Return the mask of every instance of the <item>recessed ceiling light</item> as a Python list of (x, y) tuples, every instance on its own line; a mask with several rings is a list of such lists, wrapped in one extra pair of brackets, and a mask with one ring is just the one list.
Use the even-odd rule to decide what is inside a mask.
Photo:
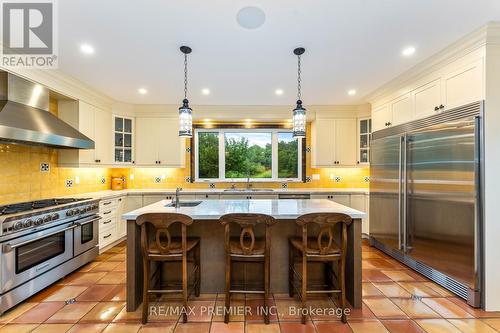
[(139, 88), (138, 91), (139, 93), (143, 95), (147, 94), (147, 89), (143, 88)]
[(403, 49), (402, 54), (402, 55), (407, 57), (413, 55), (415, 52), (416, 51), (415, 47), (411, 46), (410, 46)]
[(279, 96), (282, 95), (283, 95), (284, 91), (281, 89), (276, 89), (275, 92), (275, 94)]
[(94, 54), (95, 51), (92, 45), (84, 43), (86, 44), (82, 44), (80, 47), (81, 52), (85, 53), (86, 54)]
[(249, 6), (243, 8), (238, 11), (237, 16), (237, 21), (240, 26), (246, 29), (256, 29), (260, 27), (264, 24), (266, 18), (265, 14), (262, 9), (257, 7)]
[(347, 91), (348, 95), (352, 96), (356, 95), (357, 91), (355, 89), (351, 89)]
[(210, 94), (210, 90), (207, 88), (203, 88), (205, 89), (201, 89), (203, 90), (201, 91), (203, 95), (209, 95)]

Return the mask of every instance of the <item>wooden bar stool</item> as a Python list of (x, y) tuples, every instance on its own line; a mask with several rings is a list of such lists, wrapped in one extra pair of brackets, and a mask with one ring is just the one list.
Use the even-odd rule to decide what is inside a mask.
[[(139, 216), (136, 220), (137, 225), (141, 226), (141, 244), (144, 269), (142, 323), (147, 324), (149, 299), (148, 298), (149, 294), (181, 293), (183, 298), (183, 323), (187, 322), (187, 316), (188, 282), (192, 278), (191, 292), (193, 288), (197, 298), (200, 292), (200, 239), (197, 237), (187, 237), (187, 227), (193, 223), (192, 218), (186, 215), (174, 213), (147, 213)], [(166, 289), (161, 284), (162, 276), (162, 264), (166, 262), (178, 262), (182, 261), (182, 289)], [(151, 263), (159, 263), (159, 287), (150, 288), (151, 280)], [(181, 237), (172, 237), (168, 229), (178, 222), (181, 227)], [(187, 262), (192, 262), (194, 266), (193, 270), (189, 276)]]
[[(270, 252), (271, 240), (269, 227), (277, 222), (272, 216), (260, 214), (234, 213), (224, 215), (220, 218), (220, 222), (225, 228), (226, 277), (225, 296), (225, 311), (224, 322), (228, 324), (229, 320), (230, 298), (232, 293), (253, 293), (264, 294), (264, 315), (265, 323), (269, 324), (269, 306), (268, 302), (270, 287)], [(253, 290), (231, 289), (231, 275), (233, 262), (262, 262), (264, 265), (264, 290)], [(265, 235), (264, 239), (255, 237), (254, 229), (258, 224), (263, 224), (265, 228)], [(231, 237), (231, 225), (237, 224), (240, 228), (240, 233), (239, 237)]]
[[(303, 215), (297, 218), (296, 223), (301, 227), (302, 237), (291, 237), (289, 240), (289, 291), (290, 297), (294, 297), (294, 289), (297, 288), (302, 303), (302, 307), (306, 308), (307, 294), (318, 294), (325, 293), (330, 295), (334, 293), (340, 294), (340, 305), (342, 309), (342, 322), (346, 323), (347, 319), (345, 314), (346, 302), (345, 275), (345, 268), (347, 240), (347, 226), (351, 224), (352, 220), (348, 215), (337, 213), (313, 213)], [(308, 289), (308, 283), (307, 274), (308, 262), (322, 262), (326, 264), (325, 271), (325, 284), (328, 289), (316, 290)], [(308, 226), (312, 224), (319, 226), (319, 233), (315, 238), (308, 235)], [(341, 224), (340, 247), (334, 239), (334, 228), (337, 224)], [(295, 263), (302, 263), (302, 274), (299, 274), (295, 269)], [(304, 325), (307, 316), (303, 312), (301, 320)], [(299, 281), (299, 286), (295, 287), (295, 276)], [(333, 290), (334, 280), (336, 280), (338, 288)], [(337, 273), (333, 268), (335, 262), (337, 265)]]

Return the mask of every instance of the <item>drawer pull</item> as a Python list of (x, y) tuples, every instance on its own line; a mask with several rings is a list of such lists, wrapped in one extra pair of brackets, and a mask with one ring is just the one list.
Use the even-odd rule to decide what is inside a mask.
[(103, 205), (108, 205), (112, 203), (113, 202), (104, 202)]
[(108, 220), (104, 222), (102, 223), (104, 224), (108, 224), (112, 222), (112, 220)]
[(103, 237), (104, 239), (108, 238), (113, 234), (109, 234)]
[(112, 213), (111, 212), (113, 211), (108, 211), (106, 212), (102, 213), (105, 215)]

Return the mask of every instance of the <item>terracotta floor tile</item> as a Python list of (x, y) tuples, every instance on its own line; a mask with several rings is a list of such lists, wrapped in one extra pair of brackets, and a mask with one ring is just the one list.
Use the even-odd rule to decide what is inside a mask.
[(106, 253), (103, 253), (98, 256), (94, 259), (94, 262), (99, 261), (105, 261), (112, 257), (115, 254), (104, 252)]
[(115, 290), (115, 288), (119, 285), (92, 285), (81, 294), (77, 297), (77, 301), (102, 301), (111, 291)]
[(408, 291), (395, 282), (373, 282), (373, 285), (381, 291), (386, 297), (403, 298), (410, 298), (411, 296)]
[(122, 284), (126, 282), (126, 273), (124, 272), (108, 272), (96, 283), (99, 284)]
[(135, 323), (134, 324), (128, 323), (111, 323), (104, 329), (103, 333), (134, 333), (138, 332), (141, 326), (141, 324)]
[(7, 324), (4, 326), (0, 327), (0, 333), (26, 333), (30, 332), (38, 326), (38, 324)]
[(118, 265), (112, 270), (115, 271), (126, 272), (126, 262), (118, 262)]
[(383, 325), (392, 333), (425, 333), (425, 331), (414, 322), (415, 321), (409, 320), (382, 320)]
[(412, 295), (422, 297), (440, 297), (440, 294), (434, 290), (430, 288), (423, 282), (397, 282)]
[(382, 271), (371, 269), (363, 269), (362, 272), (362, 278), (363, 282), (377, 282), (384, 281), (391, 282), (392, 280), (386, 275), (381, 272)]
[(473, 316), (459, 306), (452, 302), (446, 298), (424, 298), (422, 301), (440, 315), (444, 318), (453, 318), (462, 319), (473, 318)]
[(307, 302), (307, 306), (313, 310), (318, 308), (321, 312), (312, 311), (311, 316), (312, 320), (340, 320), (341, 316), (341, 310), (332, 300), (327, 297), (323, 297), (320, 299), (314, 299)]
[(400, 266), (393, 263), (388, 260), (384, 259), (377, 259), (370, 258), (366, 259), (363, 259), (363, 263), (367, 263), (372, 265), (376, 269), (381, 269), (388, 270), (401, 268)]
[(394, 281), (398, 282), (399, 281), (414, 281), (416, 280), (405, 271), (399, 270), (392, 270), (394, 271), (388, 270), (382, 270), (382, 273), (389, 277), (390, 278)]
[(455, 296), (456, 297), (453, 297), (447, 298), (451, 301), (459, 306), (463, 309), (468, 312), (472, 315), (477, 318), (500, 318), (500, 311), (484, 311), (480, 309), (474, 308), (470, 306), (462, 299)]
[(51, 295), (45, 298), (43, 301), (44, 302), (61, 301), (65, 301), (70, 299), (75, 298), (78, 296), (88, 288), (85, 286), (61, 286), (63, 287), (56, 291)]
[(271, 323), (267, 325), (266, 324), (258, 323), (247, 323), (246, 326), (246, 333), (280, 333), (280, 328), (279, 324), (275, 323)]
[(72, 324), (41, 324), (41, 325), (37, 327), (32, 331), (30, 332), (37, 333), (55, 333), (55, 332), (59, 333), (63, 333), (68, 331), (72, 326)]
[(416, 320), (417, 324), (421, 327), (428, 333), (462, 333), (461, 331), (448, 321), (444, 319), (423, 319), (421, 320)]
[(94, 272), (98, 272), (102, 271), (109, 272), (113, 270), (115, 268), (120, 264), (122, 264), (120, 262), (112, 261), (107, 261), (103, 262), (100, 262), (96, 265), (89, 271)]
[(111, 322), (114, 318), (122, 309), (126, 304), (123, 302), (100, 302), (85, 315), (79, 322), (84, 323)]
[(91, 285), (96, 283), (106, 275), (106, 272), (81, 272), (83, 273), (76, 272), (78, 273), (74, 273), (67, 278), (62, 280), (60, 284), (69, 285)]
[(281, 322), (280, 325), (281, 333), (316, 333), (315, 327), (313, 323), (311, 322), (307, 322), (306, 324), (302, 324), (299, 322)]
[[(302, 306), (300, 302), (296, 300), (287, 300), (275, 299), (275, 303), (278, 314), (279, 321), (301, 321), (301, 316), (297, 313), (293, 313), (297, 311), (290, 311), (290, 308), (301, 308)], [(310, 320), (309, 316), (308, 315), (308, 320)]]
[(404, 312), (387, 298), (368, 298), (363, 301), (370, 309), (376, 316), (377, 318), (382, 319), (400, 319), (407, 318)]
[(102, 299), (105, 301), (126, 301), (126, 286), (125, 284), (121, 284), (113, 287), (109, 293)]
[(142, 317), (142, 305), (141, 305), (133, 312), (127, 312), (127, 311), (126, 307), (123, 308), (113, 320), (113, 322), (117, 323), (122, 322), (140, 322)]
[(382, 258), (381, 254), (380, 254), (376, 252), (369, 252), (365, 251), (363, 252), (362, 253), (362, 259), (366, 259), (371, 258), (381, 259)]
[(41, 302), (47, 298), (48, 297), (54, 294), (65, 286), (62, 285), (54, 284), (47, 288), (37, 293), (31, 297), (26, 301), (30, 302), (34, 302), (36, 303)]
[(100, 261), (93, 261), (89, 263), (88, 263), (77, 270), (77, 272), (87, 272), (93, 269), (93, 268), (101, 263)]
[[(230, 314), (229, 318), (230, 322), (244, 321), (244, 311), (245, 301), (241, 300), (232, 300), (230, 304), (231, 308), (230, 309)], [(216, 313), (215, 312), (211, 321), (216, 322), (224, 321), (224, 300), (217, 299), (215, 307)], [(239, 310), (243, 309), (243, 311)]]
[(97, 324), (77, 324), (72, 327), (68, 332), (69, 333), (99, 333), (103, 331), (108, 324), (106, 323), (99, 323)]
[(352, 330), (349, 324), (345, 324), (340, 321), (330, 321), (332, 322), (324, 321), (319, 321), (314, 323), (317, 331), (319, 333), (329, 333), (333, 332), (338, 333), (352, 333)]
[[(245, 305), (249, 311), (248, 312), (245, 317), (245, 321), (255, 321), (264, 322), (264, 299), (252, 299), (250, 300), (246, 300)], [(277, 313), (274, 301), (273, 299), (270, 299), (268, 304), (269, 308), (269, 317), (270, 321), (277, 321), (278, 319)]]
[(420, 300), (410, 299), (395, 298), (390, 300), (394, 303), (407, 314), (410, 318), (414, 319), (419, 318), (417, 319), (432, 318), (441, 318), (439, 314), (434, 311), (424, 303)]
[(210, 323), (191, 323), (187, 322), (189, 323), (178, 323), (175, 328), (174, 332), (177, 333), (208, 333), (210, 329)]
[(27, 324), (31, 323), (35, 324), (38, 323), (38, 324), (42, 323), (58, 311), (64, 306), (64, 302), (43, 302), (45, 303), (40, 303), (30, 309), (12, 321), (12, 323), (20, 323)]
[(151, 302), (149, 305), (149, 315), (148, 317), (150, 322), (166, 322), (177, 321), (180, 315), (180, 311), (182, 310), (182, 302)]
[(500, 319), (482, 319), (482, 321), (486, 323), (490, 326), (494, 328), (496, 330), (500, 332)]
[(49, 323), (76, 323), (98, 303), (95, 302), (74, 302), (76, 303), (66, 305), (53, 315), (45, 322)]
[[(210, 322), (212, 318), (213, 313), (213, 309), (215, 305), (215, 301), (188, 301), (188, 308), (190, 308), (188, 311), (188, 322)], [(191, 311), (192, 308), (192, 313)]]
[(374, 319), (376, 318), (374, 313), (363, 303), (361, 308), (360, 309), (356, 309), (350, 308), (350, 312), (347, 317), (349, 319), (347, 320), (367, 319)]
[(349, 321), (348, 323), (354, 333), (389, 333), (389, 332), (380, 321), (376, 320), (364, 320), (360, 321)]
[(38, 304), (39, 303), (26, 302), (18, 305), (4, 313), (0, 316), (0, 324), (7, 323), (11, 321), (19, 316), (32, 308)]
[(478, 319), (449, 319), (448, 321), (450, 322), (460, 330), (464, 333), (494, 333), (497, 331), (484, 322)]
[(382, 292), (377, 288), (370, 282), (363, 282), (362, 285), (362, 296), (365, 297), (383, 296)]
[(126, 254), (122, 253), (118, 253), (120, 254), (115, 254), (108, 258), (107, 260), (110, 261), (125, 261), (126, 259)]
[(227, 325), (223, 322), (212, 322), (210, 330), (211, 333), (244, 333), (245, 329), (245, 327), (244, 322), (229, 322)]
[(174, 330), (176, 324), (177, 323), (174, 322), (170, 323), (149, 323), (141, 327), (138, 332), (141, 333), (172, 333)]
[(425, 282), (423, 283), (431, 289), (435, 291), (442, 297), (451, 297), (455, 296), (454, 294), (437, 284), (433, 282), (429, 281), (430, 282)]

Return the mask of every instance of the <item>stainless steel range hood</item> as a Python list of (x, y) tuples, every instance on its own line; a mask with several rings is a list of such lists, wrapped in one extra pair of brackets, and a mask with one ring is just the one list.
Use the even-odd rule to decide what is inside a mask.
[(9, 142), (30, 145), (38, 145), (51, 146), (59, 148), (90, 149), (94, 149), (94, 142), (90, 139), (68, 124), (49, 112), (49, 89), (4, 71), (0, 71), (0, 142)]

